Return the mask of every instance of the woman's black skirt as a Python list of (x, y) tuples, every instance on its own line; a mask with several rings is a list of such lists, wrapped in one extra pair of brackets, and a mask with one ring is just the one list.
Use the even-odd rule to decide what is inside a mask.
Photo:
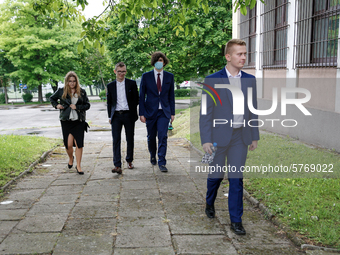
[[(61, 124), (63, 136), (63, 141), (66, 149), (68, 149), (68, 140), (69, 134), (72, 134), (75, 140), (78, 147), (79, 148), (85, 147), (84, 146), (84, 134), (87, 124), (86, 122), (82, 122), (78, 120), (74, 121), (61, 121)], [(76, 146), (74, 142), (73, 145), (74, 148)]]

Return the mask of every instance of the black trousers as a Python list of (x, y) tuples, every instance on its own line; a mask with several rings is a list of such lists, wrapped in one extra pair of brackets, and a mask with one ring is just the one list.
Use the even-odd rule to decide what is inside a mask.
[(120, 113), (116, 112), (111, 120), (111, 127), (113, 142), (113, 160), (114, 166), (121, 167), (121, 137), (122, 127), (124, 126), (126, 138), (127, 146), (127, 150), (126, 161), (128, 162), (132, 162), (133, 160), (134, 146), (134, 136), (135, 122), (130, 116), (128, 111), (124, 111), (126, 112)]

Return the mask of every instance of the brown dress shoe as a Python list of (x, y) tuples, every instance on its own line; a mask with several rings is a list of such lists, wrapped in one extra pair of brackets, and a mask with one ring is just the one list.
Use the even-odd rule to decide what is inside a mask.
[(134, 167), (135, 166), (131, 163), (133, 162), (127, 162), (128, 164), (128, 169), (133, 169)]
[(117, 167), (116, 165), (116, 167), (112, 169), (112, 173), (122, 174), (122, 170), (121, 167)]

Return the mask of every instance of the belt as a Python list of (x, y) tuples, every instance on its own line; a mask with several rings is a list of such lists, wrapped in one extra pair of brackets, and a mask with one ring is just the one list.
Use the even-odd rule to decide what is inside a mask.
[(115, 113), (120, 114), (128, 113), (130, 111), (128, 110), (121, 110), (119, 111), (115, 111)]

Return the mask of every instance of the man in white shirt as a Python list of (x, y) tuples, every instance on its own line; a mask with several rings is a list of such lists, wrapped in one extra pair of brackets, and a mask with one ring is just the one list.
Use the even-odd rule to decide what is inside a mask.
[(126, 160), (128, 169), (134, 169), (133, 163), (132, 165), (134, 149), (134, 135), (135, 123), (138, 118), (137, 111), (137, 107), (139, 100), (138, 91), (136, 81), (124, 78), (127, 71), (126, 66), (122, 61), (116, 64), (114, 71), (117, 77), (116, 80), (107, 85), (107, 108), (109, 120), (111, 126), (113, 142), (113, 162), (115, 167), (114, 167), (111, 172), (120, 174), (122, 173), (121, 150), (121, 136), (122, 128), (124, 125), (127, 145), (127, 151)]
[[(204, 151), (212, 155), (212, 149), (213, 143), (217, 143), (217, 148), (213, 162), (209, 165), (217, 168), (215, 169), (227, 169), (229, 185), (228, 207), (231, 224), (231, 230), (238, 235), (245, 235), (246, 232), (242, 224), (243, 204), (243, 181), (242, 168), (245, 164), (248, 149), (251, 151), (256, 149), (259, 138), (259, 131), (255, 121), (259, 118), (249, 110), (248, 104), (244, 104), (244, 110), (243, 114), (234, 115), (233, 102), (236, 100), (230, 90), (241, 91), (246, 103), (248, 97), (252, 97), (253, 107), (257, 109), (256, 80), (254, 76), (241, 71), (246, 61), (247, 51), (246, 43), (238, 39), (232, 39), (226, 44), (225, 51), (225, 57), (227, 61), (227, 65), (221, 70), (213, 74), (206, 77), (205, 82), (207, 88), (215, 88), (214, 92), (221, 97), (221, 104), (215, 105), (211, 97), (208, 97), (206, 92), (201, 93), (206, 97), (206, 114), (200, 114), (200, 135)], [(224, 171), (209, 172), (207, 182), (206, 207), (205, 212), (209, 218), (215, 218), (215, 209), (214, 204), (220, 184), (224, 177)], [(227, 120), (227, 123), (213, 125), (215, 119), (220, 119)], [(252, 94), (248, 94), (249, 88), (251, 88)], [(255, 120), (249, 125), (249, 120)], [(227, 159), (227, 168), (225, 168)]]

